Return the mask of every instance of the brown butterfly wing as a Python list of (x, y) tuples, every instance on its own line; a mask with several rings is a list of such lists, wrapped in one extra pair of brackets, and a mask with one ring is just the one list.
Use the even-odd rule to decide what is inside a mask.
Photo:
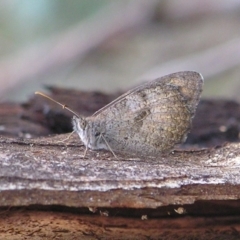
[(132, 90), (121, 96), (111, 103), (98, 111), (90, 119), (101, 126), (101, 133), (105, 138), (112, 150), (118, 152), (125, 152), (140, 155), (157, 155), (162, 152), (169, 151), (176, 144), (185, 140), (191, 126), (191, 121), (196, 109), (200, 96), (202, 90), (203, 80), (201, 75), (195, 72), (180, 72), (171, 74), (142, 85)]

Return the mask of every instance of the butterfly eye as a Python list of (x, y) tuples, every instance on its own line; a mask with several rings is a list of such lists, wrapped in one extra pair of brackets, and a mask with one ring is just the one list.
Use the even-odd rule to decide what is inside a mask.
[(81, 119), (80, 124), (81, 128), (84, 129), (86, 128), (86, 121), (83, 119)]

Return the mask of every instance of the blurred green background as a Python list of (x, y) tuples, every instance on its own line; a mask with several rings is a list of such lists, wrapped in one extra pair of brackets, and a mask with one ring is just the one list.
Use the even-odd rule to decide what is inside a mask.
[(40, 0), (36, 1), (26, 0), (0, 0), (0, 23), (2, 44), (5, 40), (5, 46), (1, 44), (1, 54), (7, 54), (12, 51), (27, 47), (35, 43), (43, 41), (48, 38), (61, 31), (63, 31), (76, 24), (80, 21), (94, 14), (100, 9), (110, 2), (105, 0), (98, 1), (96, 0), (85, 1), (71, 0), (67, 1), (61, 0)]
[(0, 0), (0, 101), (25, 101), (37, 90), (44, 90), (44, 85), (51, 85), (70, 88), (88, 90), (98, 90), (108, 92), (127, 89), (141, 82), (156, 78), (173, 72), (185, 70), (193, 70), (201, 72), (205, 79), (204, 96), (211, 97), (231, 98), (239, 101), (240, 77), (239, 67), (240, 63), (240, 2), (232, 0), (227, 1), (221, 0), (128, 0), (122, 1), (98, 0), (40, 0), (36, 1), (26, 0)]

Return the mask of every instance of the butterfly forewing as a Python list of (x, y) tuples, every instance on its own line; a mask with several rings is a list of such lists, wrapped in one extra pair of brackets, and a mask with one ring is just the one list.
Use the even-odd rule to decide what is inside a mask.
[(156, 155), (169, 150), (176, 144), (185, 139), (191, 125), (191, 120), (195, 112), (199, 99), (202, 88), (203, 81), (201, 75), (195, 72), (178, 72), (180, 73), (171, 74), (140, 86), (132, 90), (121, 96), (111, 103), (94, 114), (92, 118), (90, 117), (91, 121), (94, 121), (96, 126), (100, 126), (101, 132), (113, 151), (120, 152), (134, 153), (140, 155)]

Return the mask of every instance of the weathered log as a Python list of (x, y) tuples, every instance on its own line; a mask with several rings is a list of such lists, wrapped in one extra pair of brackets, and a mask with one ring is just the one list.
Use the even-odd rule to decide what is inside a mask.
[(57, 142), (67, 135), (59, 135), (54, 137), (27, 140), (0, 138), (0, 167), (1, 180), (0, 187), (1, 193), (0, 206), (26, 206), (34, 204), (49, 205), (53, 204), (78, 207), (116, 207), (139, 208), (153, 208), (173, 204), (191, 204), (198, 200), (237, 200), (240, 196), (240, 179), (239, 175), (240, 157), (240, 144), (232, 143), (220, 148), (190, 151), (179, 150), (158, 158), (147, 159), (131, 158), (119, 155), (119, 159), (115, 159), (110, 152), (98, 151), (88, 151), (87, 157), (83, 158), (84, 148), (77, 139), (65, 145)]
[[(54, 112), (43, 100), (43, 106), (33, 101), (21, 106), (7, 104), (8, 114), (1, 114), (0, 125), (4, 127), (5, 134), (0, 137), (0, 239), (33, 239), (58, 237), (60, 239), (120, 239), (218, 239), (238, 239), (240, 230), (239, 220), (240, 212), (240, 143), (237, 142), (239, 129), (238, 124), (239, 104), (227, 101), (203, 101), (200, 105), (193, 124), (193, 130), (185, 147), (155, 158), (130, 158), (126, 155), (118, 154), (118, 160), (110, 152), (102, 151), (88, 151), (85, 158), (83, 155), (85, 148), (75, 134), (66, 142), (59, 142), (67, 137), (67, 133), (53, 136), (29, 139), (14, 137), (17, 132), (7, 131), (15, 125), (5, 119), (9, 117), (19, 124), (19, 129), (25, 126), (25, 133), (34, 136), (53, 132), (53, 128), (48, 128), (49, 122), (59, 118), (58, 110)], [(40, 126), (44, 130), (36, 133), (27, 122)], [(200, 146), (211, 146), (215, 143), (219, 146), (204, 148)], [(228, 139), (236, 142), (221, 144)], [(191, 143), (197, 144), (194, 148)]]

